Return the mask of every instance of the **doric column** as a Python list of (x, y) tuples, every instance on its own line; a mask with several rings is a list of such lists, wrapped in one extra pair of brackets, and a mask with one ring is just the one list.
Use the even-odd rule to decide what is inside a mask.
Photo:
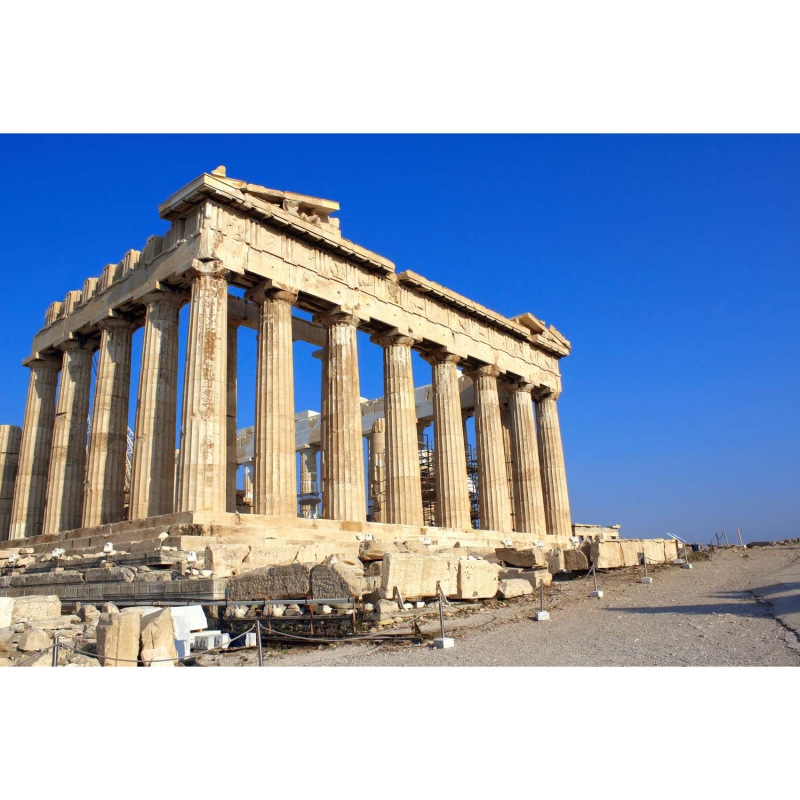
[(538, 451), (531, 393), (533, 386), (523, 382), (509, 386), (509, 400), (510, 434), (512, 457), (514, 516), (514, 526), (516, 531), (544, 536), (547, 530), (544, 509)]
[(481, 529), (502, 532), (511, 531), (511, 525), (508, 488), (497, 382), (499, 372), (495, 366), (485, 366), (472, 371), (475, 394), (475, 421), (478, 467), (478, 483)]
[(556, 402), (557, 394), (542, 392), (536, 396), (537, 433), (547, 534), (562, 537), (572, 536), (572, 528), (563, 450)]
[(256, 386), (257, 384), (254, 449), (254, 513), (272, 516), (297, 516), (297, 501), (292, 332), (292, 307), (298, 295), (265, 283), (248, 293), (248, 298), (260, 305)]
[(500, 404), (501, 414), (501, 422), (503, 434), (503, 443), (509, 501), (509, 507), (511, 515), (511, 530), (517, 530), (514, 521), (514, 511), (515, 507), (512, 460), (511, 431), (510, 410), (507, 398), (503, 397)]
[(92, 372), (92, 346), (71, 339), (60, 346), (63, 356), (57, 408), (54, 421), (45, 513), (42, 531), (42, 535), (50, 535), (81, 527), (86, 460), (88, 414)]
[(436, 463), (436, 526), (471, 530), (470, 508), (467, 479), (466, 451), (464, 435), (464, 423), (461, 410), (457, 365), (459, 356), (440, 350), (425, 357), (432, 367), (434, 426), (434, 448)]
[(237, 397), (238, 375), (238, 334), (239, 320), (228, 319), (227, 355), (227, 410), (226, 443), (227, 480), (226, 485), (227, 511), (235, 514), (237, 500), (236, 493), (237, 465), (237, 447), (236, 443), (237, 429)]
[(378, 418), (373, 424), (368, 440), (369, 498), (371, 502), (371, 514), (373, 522), (384, 522), (385, 495), (386, 489), (386, 467), (385, 460), (386, 440), (385, 436), (386, 426), (384, 418)]
[(41, 535), (44, 515), (56, 404), (57, 383), (62, 361), (54, 359), (36, 359), (26, 363), (31, 371), (20, 448), (9, 535), (10, 540)]
[(318, 447), (314, 445), (305, 445), (300, 450), (300, 493), (299, 502), (302, 518), (316, 518), (319, 497), (317, 486), (318, 473), (317, 462)]
[(10, 527), (15, 484), (17, 474), (22, 433), (21, 429), (17, 426), (11, 425), (0, 425), (0, 541), (8, 540)]
[(411, 337), (393, 331), (388, 333), (374, 335), (371, 340), (383, 346), (384, 364), (384, 404), (386, 424), (386, 500), (384, 521), (390, 524), (423, 525), (419, 449), (410, 346), (415, 342)]
[(183, 297), (164, 291), (146, 294), (142, 299), (147, 308), (144, 330), (135, 427), (129, 508), (129, 518), (133, 520), (172, 513), (174, 508), (175, 474), (176, 412), (177, 406), (179, 312)]
[(316, 319), (328, 329), (327, 356), (323, 373), (323, 429), (324, 434), (323, 483), (323, 518), (363, 522), (366, 518), (366, 510), (357, 344), (356, 332), (360, 319), (339, 307)]
[(320, 387), (321, 391), (320, 396), (320, 448), (318, 490), (323, 498), (325, 494), (325, 453), (327, 408), (327, 348), (322, 348), (311, 353), (312, 357), (320, 361), (321, 367)]
[(82, 522), (82, 527), (91, 527), (120, 521), (125, 518), (125, 476), (133, 325), (127, 319), (109, 318), (98, 323), (101, 333), (100, 352), (91, 425)]
[(190, 273), (192, 284), (184, 383), (183, 424), (179, 462), (178, 511), (226, 512), (227, 504), (227, 348), (228, 323), (227, 273), (218, 262), (196, 262)]

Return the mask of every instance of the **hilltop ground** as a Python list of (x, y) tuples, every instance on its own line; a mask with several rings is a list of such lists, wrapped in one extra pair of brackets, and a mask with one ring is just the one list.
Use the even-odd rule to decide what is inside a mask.
[[(552, 617), (548, 623), (531, 621), (539, 601), (528, 598), (503, 604), (495, 601), (465, 613), (449, 609), (445, 632), (456, 640), (454, 649), (435, 651), (429, 645), (353, 643), (289, 650), (266, 649), (265, 666), (794, 666), (800, 666), (800, 640), (797, 635), (800, 612), (800, 545), (785, 544), (777, 546), (719, 550), (707, 560), (694, 561), (691, 571), (668, 565), (651, 572), (653, 585), (638, 584), (640, 569), (620, 570), (599, 575), (599, 587), (604, 593), (603, 599), (589, 599), (591, 579), (554, 582), (547, 605)], [(254, 650), (215, 656), (200, 656), (198, 665), (255, 665)], [(438, 618), (420, 626), (427, 633), (438, 632)], [(772, 602), (755, 597), (765, 594)]]

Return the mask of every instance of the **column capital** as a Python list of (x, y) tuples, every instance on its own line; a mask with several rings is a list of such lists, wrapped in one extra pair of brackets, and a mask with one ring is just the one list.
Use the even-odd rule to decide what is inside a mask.
[(201, 276), (219, 277), (228, 280), (231, 274), (230, 270), (226, 269), (223, 265), (221, 261), (217, 260), (202, 261), (198, 259), (193, 259), (192, 265), (184, 274), (191, 279)]
[(94, 342), (81, 340), (76, 338), (72, 338), (55, 346), (64, 353), (84, 349), (91, 353), (95, 351), (99, 346)]
[(404, 346), (411, 347), (418, 341), (409, 335), (402, 332), (397, 328), (393, 328), (388, 330), (379, 332), (370, 337), (370, 341), (383, 347), (384, 349), (391, 346)]
[(536, 386), (531, 382), (524, 379), (514, 379), (506, 381), (505, 387), (509, 393), (521, 392), (531, 394)]
[(487, 377), (498, 378), (502, 373), (495, 365), (482, 365), (468, 370), (467, 372), (468, 376), (475, 378), (480, 377)]
[(61, 359), (48, 356), (43, 356), (38, 353), (26, 359), (22, 363), (22, 365), (31, 369), (48, 368), (60, 370), (61, 366)]
[(251, 301), (259, 305), (263, 305), (268, 299), (276, 300), (286, 302), (293, 306), (296, 301), (298, 295), (297, 291), (275, 282), (269, 278), (253, 287), (245, 293), (245, 300)]
[(336, 325), (345, 324), (356, 328), (360, 325), (362, 320), (355, 314), (353, 309), (345, 306), (336, 306), (328, 311), (319, 313), (313, 316), (313, 321), (322, 325), (328, 329)]
[(461, 357), (448, 351), (445, 347), (440, 347), (420, 354), (423, 359), (424, 360), (433, 366), (444, 363), (448, 363), (457, 364), (461, 361)]
[(538, 386), (533, 389), (533, 399), (538, 402), (549, 398), (554, 401), (558, 400), (560, 393), (547, 386)]
[(157, 288), (138, 298), (142, 304), (148, 306), (158, 303), (168, 303), (180, 308), (187, 301), (187, 297), (182, 294), (164, 289)]
[(136, 326), (131, 320), (118, 316), (110, 316), (98, 321), (97, 326), (100, 330), (121, 330), (132, 329)]

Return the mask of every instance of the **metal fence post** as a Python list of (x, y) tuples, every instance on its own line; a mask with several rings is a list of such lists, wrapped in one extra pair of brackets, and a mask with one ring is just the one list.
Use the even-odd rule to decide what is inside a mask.
[(256, 636), (257, 640), (258, 662), (259, 667), (263, 667), (263, 654), (261, 636), (261, 631), (260, 620), (256, 620)]

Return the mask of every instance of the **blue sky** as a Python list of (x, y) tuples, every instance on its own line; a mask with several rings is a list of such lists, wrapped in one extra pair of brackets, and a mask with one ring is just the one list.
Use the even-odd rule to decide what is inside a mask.
[[(48, 306), (131, 248), (141, 249), (148, 235), (165, 232), (156, 205), (201, 173), (225, 163), (229, 175), (270, 186), (339, 200), (343, 235), (394, 260), (399, 270), (412, 269), (509, 316), (528, 310), (554, 325), (573, 342), (573, 354), (561, 362), (565, 390), (559, 403), (574, 521), (622, 524), (624, 536), (656, 536), (668, 531), (708, 543), (714, 531), (741, 529), (746, 539), (800, 536), (800, 427), (797, 410), (800, 391), (800, 279), (800, 139), (796, 136), (468, 136), (210, 136), (5, 136), (1, 137), (0, 258), (6, 289), (0, 296), (1, 368), (0, 423), (22, 424), (28, 371), (20, 366)], [(296, 345), (296, 408), (319, 408), (319, 370), (306, 345)], [(240, 334), (240, 426), (251, 424), (254, 404), (254, 332)], [(380, 350), (360, 336), (362, 396), (381, 394)], [(416, 384), (429, 383), (429, 366), (414, 358)], [(135, 338), (134, 364), (138, 366), (141, 332)]]

